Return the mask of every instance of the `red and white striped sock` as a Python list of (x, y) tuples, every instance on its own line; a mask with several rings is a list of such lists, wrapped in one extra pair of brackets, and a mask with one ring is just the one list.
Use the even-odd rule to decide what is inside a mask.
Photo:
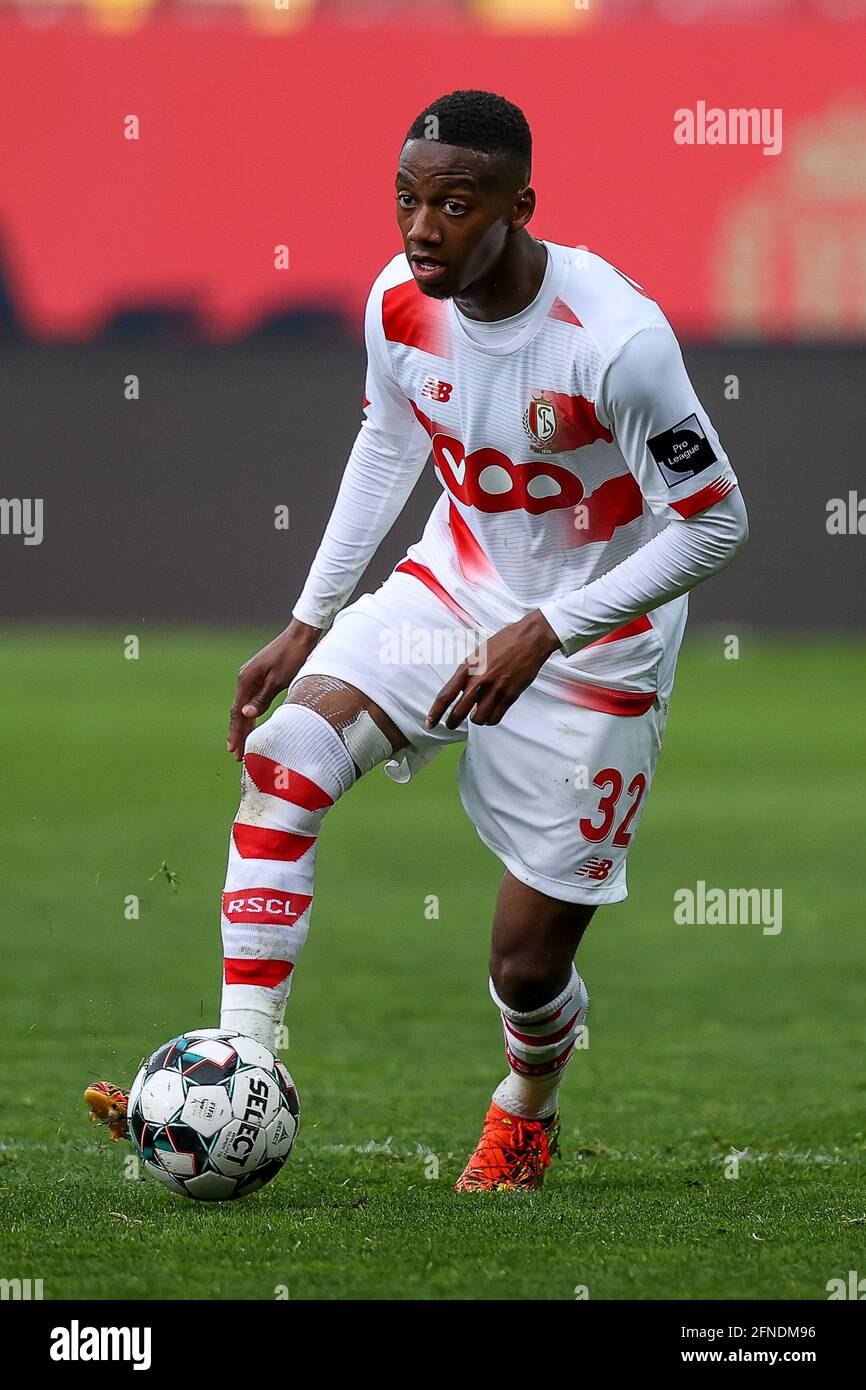
[(224, 965), (220, 1027), (251, 1036), (275, 1049), (290, 989), (292, 973), (308, 933), (313, 897), (317, 837), (326, 812), (356, 780), (357, 769), (339, 734), (322, 715), (302, 704), (286, 703), (248, 736), (245, 749), (241, 801), (232, 829), (221, 919)]
[(549, 1003), (533, 1011), (519, 1012), (509, 1007), (499, 998), (491, 979), (490, 993), (501, 1014), (506, 1051), (510, 1072), (493, 1094), (493, 1101), (507, 1112), (528, 1119), (546, 1119), (555, 1113), (563, 1071), (571, 1056), (588, 1009), (589, 999), (583, 979), (572, 964), (571, 977), (565, 989)]

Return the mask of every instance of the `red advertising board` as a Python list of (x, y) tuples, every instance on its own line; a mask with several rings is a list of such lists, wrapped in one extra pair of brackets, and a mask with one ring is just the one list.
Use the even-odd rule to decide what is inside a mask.
[(70, 20), (40, 32), (7, 18), (0, 23), (0, 251), (17, 314), (25, 330), (38, 338), (94, 337), (119, 309), (176, 304), (193, 310), (206, 337), (225, 342), (281, 310), (314, 306), (339, 309), (357, 327), (371, 278), (399, 247), (393, 215), (393, 174), (402, 136), (417, 112), (443, 91), (480, 86), (500, 92), (524, 107), (535, 136), (536, 235), (597, 250), (644, 285), (687, 336), (862, 337), (866, 328), (866, 22), (676, 26), (647, 21), (594, 27), (573, 35), (498, 33), (462, 25), (352, 27), (318, 22), (281, 37), (230, 24), (199, 26), (165, 16), (126, 36), (106, 36)]

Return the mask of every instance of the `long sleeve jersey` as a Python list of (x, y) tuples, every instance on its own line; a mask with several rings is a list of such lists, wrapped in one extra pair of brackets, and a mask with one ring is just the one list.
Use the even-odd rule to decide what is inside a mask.
[(419, 289), (403, 253), (390, 261), (372, 286), (365, 314), (367, 361), (363, 424), (352, 449), (328, 526), (293, 613), (302, 621), (325, 629), (343, 606), (407, 500), (430, 456), (442, 490), (423, 532), (396, 568), (428, 586), (454, 614), (486, 636), (539, 607), (560, 640), (560, 649), (544, 664), (537, 680), (552, 687), (576, 677), (603, 690), (667, 695), (685, 622), (688, 590), (729, 563), (747, 538), (746, 514), (732, 467), (687, 375), (674, 333), (658, 305), (624, 274), (587, 250), (544, 241), (548, 254), (545, 276), (535, 300), (515, 317), (487, 324), (467, 319), (452, 300), (432, 300)]

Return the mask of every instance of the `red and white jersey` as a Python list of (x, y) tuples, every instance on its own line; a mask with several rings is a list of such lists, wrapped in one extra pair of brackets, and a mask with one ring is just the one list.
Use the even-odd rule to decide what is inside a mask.
[[(737, 485), (730, 463), (691, 385), (674, 335), (659, 306), (610, 264), (586, 250), (545, 242), (549, 260), (535, 301), (512, 319), (486, 324), (468, 320), (451, 300), (437, 301), (421, 293), (402, 252), (387, 265), (372, 287), (366, 310), (366, 421), (356, 446), (357, 460), (381, 459), (381, 495), (370, 492), (361, 508), (376, 545), (404, 503), (431, 452), (442, 490), (421, 537), (398, 567), (438, 593), (452, 611), (489, 634), (540, 606), (562, 637), (556, 606), (639, 550), (673, 519), (688, 518), (722, 501)], [(577, 642), (571, 655), (554, 654), (538, 674), (541, 685), (575, 677), (633, 692), (660, 689), (660, 667), (672, 667), (685, 622), (687, 595), (683, 595), (587, 645)], [(362, 555), (361, 533), (341, 546), (335, 515), (294, 614), (306, 622), (325, 624), (352, 590)]]

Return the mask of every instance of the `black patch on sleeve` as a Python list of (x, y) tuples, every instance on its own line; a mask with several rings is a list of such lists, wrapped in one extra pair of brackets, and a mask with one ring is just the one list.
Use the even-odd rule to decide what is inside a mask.
[(647, 440), (647, 446), (667, 485), (671, 487), (695, 476), (718, 460), (696, 414), (691, 414), (673, 427)]

